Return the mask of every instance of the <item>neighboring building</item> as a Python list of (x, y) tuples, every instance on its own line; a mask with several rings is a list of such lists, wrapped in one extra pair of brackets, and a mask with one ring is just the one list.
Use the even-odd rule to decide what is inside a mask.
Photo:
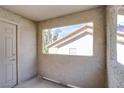
[(121, 51), (124, 51), (124, 32), (120, 31), (117, 31), (117, 61), (122, 64), (124, 65), (124, 61), (123, 52)]
[(56, 41), (49, 45), (48, 44), (49, 54), (58, 54), (73, 55), (85, 55), (89, 56), (93, 55), (93, 30), (92, 26), (86, 25), (84, 26), (79, 29), (75, 31), (74, 31), (68, 35)]

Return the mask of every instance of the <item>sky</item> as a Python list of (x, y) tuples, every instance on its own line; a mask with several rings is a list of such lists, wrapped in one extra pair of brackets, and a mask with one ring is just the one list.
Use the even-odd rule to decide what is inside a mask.
[(117, 15), (117, 31), (124, 31), (124, 16), (122, 15)]
[(60, 32), (59, 35), (60, 38), (65, 36), (74, 31), (77, 29), (81, 28), (83, 25), (84, 24), (78, 24), (74, 25), (71, 25), (62, 27), (54, 28), (51, 29), (52, 33), (56, 33), (54, 32), (59, 31)]
[(122, 15), (118, 15), (117, 18), (117, 24), (119, 24), (124, 25), (124, 16)]

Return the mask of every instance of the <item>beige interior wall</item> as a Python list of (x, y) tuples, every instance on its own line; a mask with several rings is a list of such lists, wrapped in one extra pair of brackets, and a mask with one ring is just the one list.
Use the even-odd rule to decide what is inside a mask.
[[(105, 58), (106, 52), (105, 45), (106, 47), (105, 36), (105, 9), (104, 7), (101, 7), (93, 9), (90, 10), (77, 13), (65, 16), (52, 19), (44, 21), (39, 23), (39, 31), (38, 42), (39, 42), (38, 46), (38, 50), (39, 68), (39, 74), (48, 78), (59, 81), (64, 84), (71, 84), (80, 87), (105, 87), (106, 83), (106, 75)], [(92, 56), (74, 56), (56, 55), (52, 55), (42, 54), (42, 29), (53, 27), (57, 27), (61, 26), (70, 25), (72, 24), (90, 22), (90, 21), (94, 22), (94, 41), (93, 39), (94, 45), (93, 44), (94, 55)]]
[(4, 9), (0, 8), (0, 20), (2, 20), (16, 24), (17, 24), (18, 38), (18, 76), (19, 82), (26, 80), (32, 77), (37, 74), (37, 70), (36, 55), (36, 27), (35, 23), (18, 15), (15, 14)]

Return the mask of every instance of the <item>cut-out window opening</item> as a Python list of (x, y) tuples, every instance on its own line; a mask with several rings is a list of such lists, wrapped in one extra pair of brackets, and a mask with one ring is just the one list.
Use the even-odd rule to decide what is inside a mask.
[(117, 61), (122, 64), (124, 65), (124, 52), (123, 54), (124, 48), (124, 15), (122, 15), (118, 14), (117, 17)]
[(43, 42), (43, 54), (53, 54), (70, 55), (81, 55), (92, 56), (93, 54), (93, 22), (87, 22), (89, 23), (85, 23), (72, 25), (61, 27), (51, 28), (47, 29), (43, 29), (43, 34), (42, 32), (43, 38), (42, 37)]

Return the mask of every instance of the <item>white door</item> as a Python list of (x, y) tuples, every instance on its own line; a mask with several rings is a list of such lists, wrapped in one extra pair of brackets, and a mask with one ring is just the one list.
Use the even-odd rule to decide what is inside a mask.
[(0, 87), (14, 87), (12, 86), (16, 85), (17, 81), (16, 66), (16, 25), (15, 25), (1, 21), (0, 22)]

